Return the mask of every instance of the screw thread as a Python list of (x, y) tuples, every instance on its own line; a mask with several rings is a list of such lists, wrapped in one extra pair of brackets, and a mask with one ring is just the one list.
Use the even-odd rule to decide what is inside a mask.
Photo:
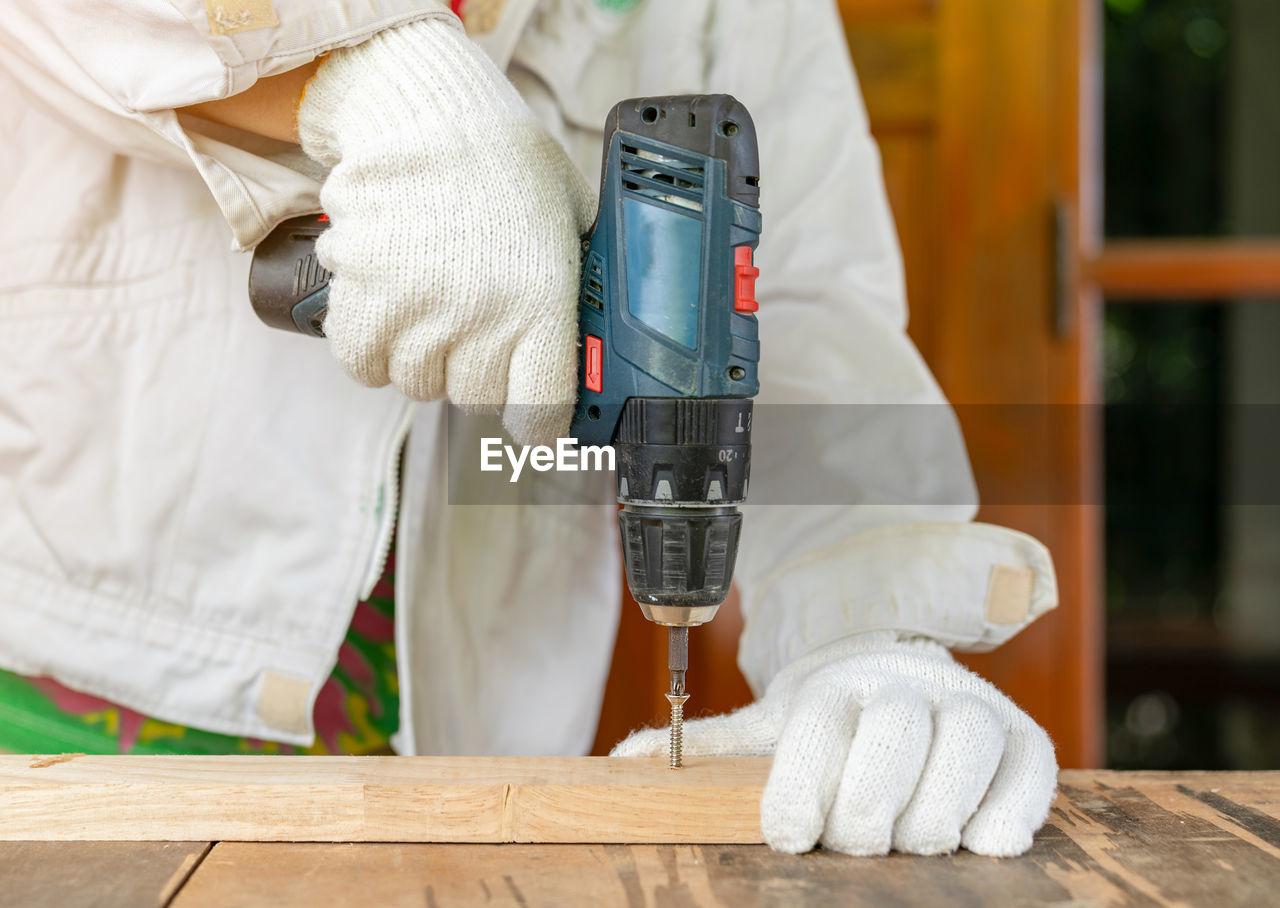
[(669, 766), (674, 769), (682, 767), (683, 743), (683, 710), (687, 695), (666, 694), (670, 704), (670, 729)]

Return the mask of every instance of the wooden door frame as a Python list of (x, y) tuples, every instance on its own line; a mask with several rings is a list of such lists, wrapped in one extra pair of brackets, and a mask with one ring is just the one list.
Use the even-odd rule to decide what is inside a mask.
[[(1103, 700), (1101, 442), (1099, 345), (1101, 314), (1098, 293), (1083, 280), (1082, 265), (1095, 238), (1098, 221), (1098, 56), (1096, 4), (1083, 0), (1009, 4), (1006, 0), (943, 0), (937, 5), (940, 56), (938, 113), (940, 173), (938, 222), (947, 233), (939, 244), (937, 332), (947, 343), (931, 364), (962, 420), (980, 490), (996, 503), (982, 506), (978, 519), (1026, 531), (1048, 545), (1057, 566), (1060, 605), (991, 655), (965, 657), (964, 662), (1005, 690), (1053, 734), (1063, 767), (1097, 767), (1103, 756)], [(1008, 504), (1018, 483), (1047, 483), (1054, 500)], [(1043, 438), (1026, 432), (1010, 404), (1029, 404), (1049, 429)], [(970, 416), (985, 407), (982, 418), (995, 426), (973, 426)]]

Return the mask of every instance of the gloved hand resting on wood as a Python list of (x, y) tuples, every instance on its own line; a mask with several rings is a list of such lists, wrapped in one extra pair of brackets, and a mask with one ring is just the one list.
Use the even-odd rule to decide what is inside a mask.
[[(1048, 814), (1056, 786), (1057, 766), (1050, 738), (1032, 719), (992, 685), (956, 663), (946, 649), (934, 641), (878, 631), (847, 637), (796, 661), (778, 674), (758, 701), (730, 714), (685, 723), (683, 752), (688, 756), (775, 756), (761, 802), (762, 833), (776, 850), (800, 854), (820, 843), (826, 848), (855, 855), (883, 855), (891, 849), (916, 854), (945, 854), (961, 846), (983, 855), (1012, 856), (1025, 852)], [(646, 729), (632, 734), (613, 750), (614, 757), (665, 754), (667, 729)]]

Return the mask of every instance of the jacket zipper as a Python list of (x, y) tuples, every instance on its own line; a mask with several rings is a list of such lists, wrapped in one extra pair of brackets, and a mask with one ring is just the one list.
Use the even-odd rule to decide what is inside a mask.
[(407, 401), (388, 448), (384, 464), (383, 481), (380, 490), (382, 501), (382, 510), (373, 555), (359, 595), (359, 601), (367, 600), (372, 594), (385, 569), (396, 527), (399, 501), (399, 474), (403, 447), (413, 421), (413, 407)]

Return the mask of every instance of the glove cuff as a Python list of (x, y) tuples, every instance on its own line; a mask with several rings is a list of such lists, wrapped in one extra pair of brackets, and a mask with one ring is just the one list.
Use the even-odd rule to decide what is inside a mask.
[(318, 69), (305, 90), (299, 110), (298, 125), (302, 148), (308, 156), (330, 168), (341, 160), (345, 147), (354, 142), (375, 141), (402, 122), (415, 121), (420, 132), (428, 135), (434, 123), (454, 138), (471, 133), (479, 139), (492, 135), (494, 120), (532, 119), (532, 115), (512, 85), (485, 54), (466, 35), (455, 16), (441, 13), (376, 33), (363, 43), (334, 51)]
[(855, 533), (831, 546), (800, 555), (774, 569), (752, 589), (744, 588), (745, 627), (738, 661), (754, 691), (761, 692), (775, 673), (814, 648), (862, 631), (885, 630), (931, 638), (960, 651), (987, 651), (1000, 644), (1057, 604), (1057, 591), (1050, 554), (1044, 545), (1024, 533), (986, 524), (932, 522), (895, 524)]

